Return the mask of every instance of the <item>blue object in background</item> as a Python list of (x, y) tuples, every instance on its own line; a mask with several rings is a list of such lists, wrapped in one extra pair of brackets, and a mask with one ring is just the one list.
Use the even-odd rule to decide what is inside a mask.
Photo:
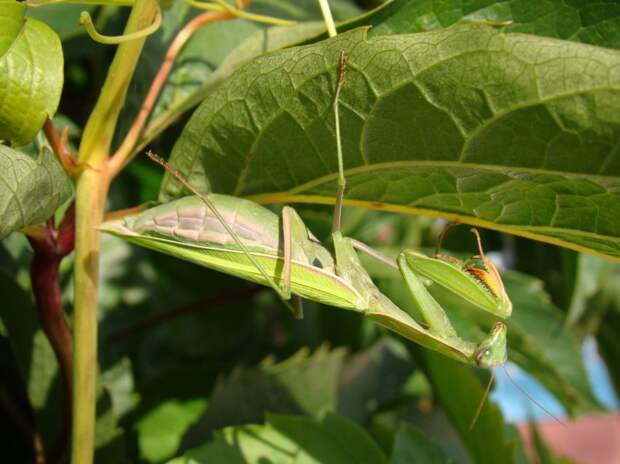
[[(510, 422), (523, 422), (531, 420), (547, 420), (551, 419), (543, 410), (529, 400), (509, 379), (502, 368), (496, 370), (496, 386), (490, 398), (499, 405), (506, 420)], [(620, 405), (611, 383), (607, 369), (597, 352), (596, 343), (593, 338), (588, 338), (583, 345), (582, 356), (594, 395), (604, 407), (614, 410), (618, 410)], [(551, 413), (558, 418), (566, 417), (566, 412), (563, 407), (547, 389), (533, 377), (511, 362), (507, 362), (506, 366), (513, 380), (531, 396)]]

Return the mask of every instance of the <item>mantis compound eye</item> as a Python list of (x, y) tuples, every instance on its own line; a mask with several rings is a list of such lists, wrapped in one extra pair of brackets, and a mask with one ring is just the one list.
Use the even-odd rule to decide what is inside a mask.
[(491, 349), (490, 348), (486, 348), (486, 349), (481, 350), (476, 356), (475, 360), (477, 365), (482, 365), (486, 359), (488, 359), (491, 353)]

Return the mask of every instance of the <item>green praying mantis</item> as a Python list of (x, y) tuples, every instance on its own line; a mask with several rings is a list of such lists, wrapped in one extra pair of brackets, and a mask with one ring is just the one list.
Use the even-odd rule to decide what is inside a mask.
[[(428, 282), (436, 283), (483, 310), (503, 319), (510, 316), (512, 307), (497, 269), (485, 256), (477, 233), (479, 254), (463, 262), (453, 257), (440, 255), (430, 257), (414, 250), (403, 250), (395, 262), (357, 240), (341, 235), (341, 216), (346, 184), (341, 143), (339, 114), (340, 94), (345, 81), (347, 57), (343, 50), (340, 56), (333, 105), (339, 178), (332, 230), (334, 256), (316, 239), (293, 208), (285, 206), (280, 217), (265, 207), (241, 198), (211, 193), (202, 195), (177, 172), (156, 155), (149, 155), (194, 194), (147, 210), (136, 215), (102, 224), (101, 230), (137, 244), (216, 270), (269, 286), (286, 302), (294, 295), (341, 308), (360, 312), (374, 321), (423, 346), (465, 363), (487, 368), (506, 362), (506, 324), (497, 321), (488, 335), (478, 343), (465, 340), (458, 335), (444, 310), (427, 289)], [(378, 289), (361, 263), (357, 252), (364, 252), (399, 271), (411, 294), (413, 307), (407, 311), (398, 307)], [(301, 318), (301, 309), (288, 304), (297, 316)], [(422, 315), (422, 322), (415, 319)]]

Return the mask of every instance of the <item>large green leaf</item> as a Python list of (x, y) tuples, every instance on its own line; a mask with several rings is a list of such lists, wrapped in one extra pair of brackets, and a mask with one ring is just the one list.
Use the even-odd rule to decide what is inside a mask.
[[(481, 24), (465, 24), (437, 32), (370, 38), (360, 29), (317, 44), (268, 54), (241, 68), (197, 109), (175, 146), (171, 161), (199, 188), (206, 191), (209, 181), (215, 191), (249, 197), (260, 202), (332, 202), (336, 187), (336, 154), (331, 106), (340, 50), (349, 51), (348, 77), (341, 100), (348, 203), (402, 212), (439, 216), (496, 229), (620, 259), (620, 223), (617, 219), (620, 158), (615, 148), (620, 139), (620, 52), (565, 41), (504, 32)], [(169, 176), (162, 185), (161, 198), (165, 200), (185, 194)]]
[(188, 464), (217, 463), (242, 464), (273, 462), (284, 464), (303, 463), (365, 464), (386, 463), (386, 459), (377, 446), (359, 426), (337, 416), (329, 415), (320, 421), (296, 416), (270, 416), (266, 425), (249, 425), (224, 429), (213, 442), (189, 451), (182, 457), (172, 460), (170, 464)]
[(63, 57), (61, 45), (57, 35), (44, 23), (35, 19), (24, 17), (25, 5), (11, 0), (1, 0), (0, 8), (0, 140), (7, 140), (17, 146), (25, 144), (32, 140), (47, 118), (53, 116), (58, 106), (63, 82)]
[(388, 337), (384, 337), (363, 351), (355, 354), (348, 359), (342, 372), (337, 405), (338, 414), (361, 423), (366, 423), (376, 411), (393, 404), (401, 397), (403, 386), (413, 371), (413, 363), (410, 355), (398, 340)]
[(411, 1), (407, 0), (393, 0), (370, 12), (339, 26), (339, 32), (362, 26), (374, 26), (370, 35), (382, 35), (429, 31), (443, 28), (462, 20), (485, 20), (504, 23), (508, 31), (552, 37), (610, 47), (620, 47), (620, 5), (617, 0), (600, 1), (582, 0), (578, 1), (548, 0), (541, 2), (526, 0), (481, 0), (473, 2), (464, 2), (460, 0), (446, 0), (439, 2), (428, 0)]
[(27, 155), (12, 149), (6, 146), (0, 145), (0, 239), (11, 232), (44, 221), (53, 215), (55, 210), (70, 197), (72, 190), (70, 181), (50, 150), (44, 147), (37, 161)]

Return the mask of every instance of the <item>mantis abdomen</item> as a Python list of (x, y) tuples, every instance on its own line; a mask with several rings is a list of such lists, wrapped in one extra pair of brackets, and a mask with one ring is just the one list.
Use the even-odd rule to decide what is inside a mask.
[[(199, 197), (189, 196), (150, 209), (135, 216), (103, 224), (103, 230), (143, 246), (181, 258), (212, 269), (265, 285), (264, 278), (256, 267), (234, 241), (212, 212)], [(350, 283), (336, 275), (334, 262), (330, 253), (322, 246), (305, 226), (295, 211), (290, 208), (283, 213), (289, 215), (291, 232), (294, 238), (291, 242), (291, 289), (293, 293), (306, 298), (347, 309), (360, 310), (361, 297)], [(266, 208), (250, 201), (224, 195), (210, 194), (209, 198), (252, 255), (278, 284), (282, 283), (284, 269), (282, 219)]]

